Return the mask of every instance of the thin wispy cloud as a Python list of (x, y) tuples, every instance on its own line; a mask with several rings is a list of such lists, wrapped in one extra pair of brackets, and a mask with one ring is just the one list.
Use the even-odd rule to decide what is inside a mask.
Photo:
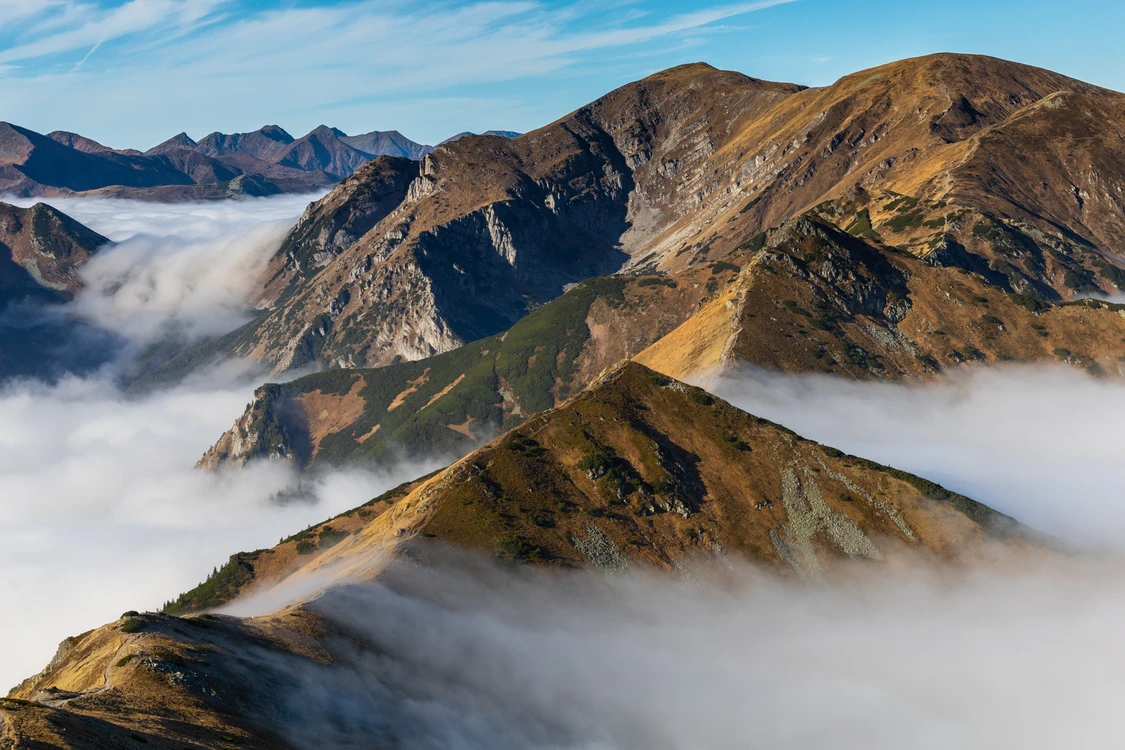
[[(5, 118), (35, 129), (72, 129), (119, 147), (152, 145), (183, 129), (198, 137), (212, 130), (251, 129), (273, 120), (295, 130), (316, 126), (316, 111), (330, 108), (346, 131), (405, 126), (380, 119), (380, 103), (405, 97), (418, 102), (464, 95), (465, 86), (484, 87), (556, 73), (605, 50), (616, 56), (658, 42), (663, 48), (681, 48), (683, 39), (705, 39), (710, 26), (794, 0), (656, 7), (653, 3), (598, 4), (516, 0), (469, 2), (442, 0), (415, 5), (375, 0), (263, 8), (242, 0), (134, 0), (110, 5), (68, 2), (39, 4), (33, 9), (0, 0), (0, 22), (19, 20), (0, 29), (0, 93), (6, 104)], [(433, 133), (408, 133), (422, 140), (435, 140), (475, 124), (455, 122), (457, 110), (448, 113), (449, 126), (433, 125)], [(517, 123), (488, 122), (489, 127), (508, 127)]]

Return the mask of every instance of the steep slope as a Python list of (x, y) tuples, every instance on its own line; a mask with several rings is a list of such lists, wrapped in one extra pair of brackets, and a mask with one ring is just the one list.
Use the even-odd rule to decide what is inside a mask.
[[(397, 488), (355, 510), (301, 532), (269, 550), (235, 556), (217, 575), (167, 608), (178, 613), (210, 607), (283, 579), (296, 590), (321, 589), (333, 580), (351, 588), (372, 577), (395, 587), (425, 587), (427, 577), (418, 570), (442, 564), (444, 546), (548, 568), (583, 567), (618, 572), (633, 566), (690, 576), (718, 562), (745, 557), (782, 577), (797, 580), (831, 580), (855, 564), (872, 571), (892, 569), (891, 560), (921, 555), (970, 566), (988, 558), (997, 547), (1019, 554), (1044, 555), (1036, 536), (1009, 518), (929, 482), (801, 439), (784, 428), (746, 414), (700, 391), (631, 363), (608, 374), (574, 401), (534, 419), (436, 475)], [(0, 703), (16, 747), (70, 747), (74, 737), (138, 737), (156, 746), (237, 744), (242, 747), (288, 747), (294, 670), (354, 662), (368, 650), (392, 661), (396, 656), (331, 619), (331, 601), (349, 593), (346, 587), (264, 617), (243, 620), (227, 617), (127, 613), (118, 621), (65, 642), (55, 660)], [(394, 746), (403, 738), (356, 729), (356, 741)]]
[[(423, 160), (403, 196), (389, 213), (383, 201), (370, 210), (348, 211), (353, 216), (365, 213), (367, 232), (347, 246), (343, 241), (326, 242), (319, 233), (307, 240), (294, 236), (269, 264), (262, 302), (275, 305), (260, 324), (252, 345), (238, 350), (281, 371), (312, 359), (336, 365), (379, 366), (399, 357), (419, 359), (501, 331), (539, 305), (558, 296), (568, 286), (592, 275), (614, 271), (628, 262), (628, 233), (641, 230), (630, 213), (630, 197), (635, 191), (630, 166), (650, 158), (652, 151), (741, 111), (757, 111), (800, 87), (761, 82), (699, 66), (658, 75), (615, 93), (546, 128), (514, 139), (479, 135), (443, 145)], [(310, 208), (294, 235), (326, 223), (321, 217), (352, 201), (369, 201), (365, 180), (385, 181), (386, 169), (369, 169), (340, 185), (332, 195)], [(729, 90), (718, 106), (706, 108), (710, 90), (721, 86)], [(710, 88), (692, 82), (700, 77)]]
[[(1120, 100), (1121, 95), (1044, 70), (986, 57), (958, 55), (937, 55), (894, 63), (848, 76), (826, 88), (806, 90), (784, 101), (763, 116), (743, 121), (741, 132), (728, 148), (716, 153), (707, 170), (688, 177), (690, 184), (714, 196), (704, 208), (704, 216), (687, 216), (665, 236), (709, 247), (713, 254), (730, 249), (725, 223), (734, 223), (736, 232), (755, 233), (857, 188), (875, 188), (933, 200), (948, 199), (957, 177), (973, 180), (970, 174), (948, 175), (949, 167), (969, 149), (972, 141), (1059, 91), (1076, 91), (1095, 99)], [(998, 208), (989, 182), (982, 179), (966, 206), (990, 214)], [(1027, 141), (1001, 154), (1009, 162), (1040, 159), (1039, 141)], [(1070, 191), (1070, 183), (1061, 179), (1047, 187), (1058, 192)], [(1035, 222), (1034, 211), (1026, 210), (1020, 218)], [(702, 226), (698, 218), (711, 218), (714, 227)], [(1038, 221), (1039, 229), (1058, 231)], [(1071, 215), (1064, 224), (1078, 223)]]
[[(550, 125), (514, 139), (467, 137), (444, 143), (423, 161), (413, 182), (394, 208), (343, 210), (351, 200), (366, 201), (363, 179), (383, 180), (379, 172), (359, 173), (324, 201), (325, 210), (367, 215), (363, 237), (350, 232), (331, 243), (296, 232), (269, 266), (260, 300), (271, 308), (253, 344), (238, 351), (281, 371), (306, 360), (297, 353), (315, 349), (314, 359), (325, 365), (380, 366), (399, 356), (415, 360), (501, 330), (581, 277), (621, 269), (674, 270), (724, 258), (760, 232), (831, 201), (851, 211), (842, 225), (882, 220), (884, 241), (921, 256), (960, 244), (995, 271), (985, 278), (1005, 289), (1057, 301), (1093, 291), (1113, 292), (1125, 277), (1115, 250), (1121, 231), (1124, 147), (1118, 132), (1125, 97), (1048, 71), (985, 57), (937, 54), (853, 74), (822, 90), (765, 82), (699, 65), (681, 66), (624, 87)], [(313, 206), (301, 224), (316, 225), (323, 210)], [(1102, 120), (1113, 123), (1092, 135)]]
[(588, 281), (519, 321), (509, 331), (421, 361), (393, 363), (377, 370), (331, 370), (259, 388), (246, 412), (199, 462), (208, 469), (240, 464), (255, 458), (286, 458), (302, 468), (357, 463), (365, 466), (406, 456), (463, 455), (487, 438), (557, 404), (581, 390), (604, 369), (641, 351), (690, 316), (718, 285), (738, 271), (735, 266), (697, 269), (672, 276), (602, 277)]
[[(636, 357), (637, 361), (676, 378), (699, 378), (745, 364), (792, 373), (824, 372), (862, 378), (925, 378), (967, 362), (1016, 362), (1062, 361), (1100, 374), (1125, 374), (1125, 307), (1096, 300), (1052, 304), (1035, 297), (1005, 291), (999, 283), (991, 283), (987, 261), (959, 246), (943, 245), (922, 259), (874, 240), (850, 235), (831, 223), (839, 207), (831, 204), (748, 240), (745, 251), (752, 254), (735, 281), (693, 317)], [(869, 223), (852, 229), (859, 234), (871, 234)]]

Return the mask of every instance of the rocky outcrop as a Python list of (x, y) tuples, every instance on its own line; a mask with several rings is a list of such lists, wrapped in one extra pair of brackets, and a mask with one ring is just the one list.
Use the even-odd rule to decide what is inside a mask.
[(227, 432), (204, 455), (197, 464), (197, 468), (220, 468), (237, 467), (256, 459), (283, 460), (305, 465), (309, 458), (307, 416), (284, 398), (284, 386), (270, 384), (258, 388), (245, 412)]
[(11, 267), (4, 272), (2, 284), (9, 298), (22, 292), (31, 293), (37, 288), (72, 296), (80, 286), (78, 270), (99, 247), (109, 243), (108, 239), (100, 235), (49, 205), (40, 203), (26, 209), (0, 203), (0, 249), (7, 257), (0, 256), (0, 263), (9, 263), (19, 267), (27, 275), (22, 283), (19, 279), (22, 274)]

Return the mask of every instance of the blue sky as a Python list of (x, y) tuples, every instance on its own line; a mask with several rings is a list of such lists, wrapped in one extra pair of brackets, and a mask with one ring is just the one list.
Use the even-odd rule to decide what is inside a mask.
[(215, 130), (236, 132), (276, 123), (298, 136), (323, 122), (353, 133), (396, 128), (415, 140), (432, 143), (461, 130), (527, 130), (550, 121), (617, 86), (671, 65), (699, 60), (761, 78), (823, 86), (850, 72), (901, 58), (944, 50), (988, 54), (1046, 67), (1108, 87), (1125, 90), (1125, 4), (1088, 0), (943, 0), (765, 0), (756, 2), (640, 0), (490, 0), (486, 2), (370, 0), (0, 0), (0, 118), (41, 131), (71, 129), (115, 147), (147, 148), (183, 130), (197, 138)]

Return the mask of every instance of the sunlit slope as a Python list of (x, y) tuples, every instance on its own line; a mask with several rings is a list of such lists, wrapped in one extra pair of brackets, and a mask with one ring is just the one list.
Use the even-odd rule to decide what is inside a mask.
[(853, 226), (850, 234), (831, 222), (832, 205), (753, 238), (752, 254), (735, 280), (696, 314), (637, 356), (635, 360), (675, 378), (699, 378), (747, 365), (789, 373), (821, 372), (860, 378), (899, 379), (927, 378), (965, 363), (1060, 362), (1080, 367), (1098, 375), (1119, 375), (1125, 358), (1125, 307), (1096, 300), (1054, 304), (989, 283), (988, 271), (954, 256), (916, 258), (915, 254), (887, 245)]

